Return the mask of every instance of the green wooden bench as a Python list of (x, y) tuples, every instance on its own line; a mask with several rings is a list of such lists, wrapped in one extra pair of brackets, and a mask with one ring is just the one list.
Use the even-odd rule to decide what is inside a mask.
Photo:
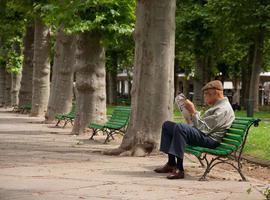
[(58, 127), (61, 121), (64, 121), (64, 126), (63, 124), (62, 128), (66, 128), (64, 127), (70, 122), (73, 126), (73, 122), (75, 118), (76, 114), (76, 108), (75, 104), (73, 104), (70, 112), (66, 114), (64, 113), (62, 113), (56, 114), (55, 119), (57, 119), (57, 123), (56, 123), (55, 127)]
[(93, 139), (94, 136), (100, 131), (101, 131), (106, 134), (107, 134), (107, 136), (104, 142), (105, 143), (107, 143), (110, 139), (110, 138), (114, 139), (113, 135), (118, 133), (123, 134), (127, 131), (126, 130), (128, 123), (131, 110), (130, 107), (122, 106), (117, 106), (114, 110), (111, 116), (107, 122), (103, 124), (91, 123), (89, 124), (88, 128), (92, 129), (92, 136), (88, 139)]
[[(244, 148), (249, 131), (250, 128), (253, 124), (256, 128), (259, 125), (260, 119), (256, 119), (244, 117), (237, 117), (233, 122), (232, 126), (228, 130), (223, 139), (220, 145), (214, 149), (207, 148), (187, 145), (185, 149), (185, 152), (196, 156), (203, 167), (205, 166), (204, 163), (206, 164), (206, 168), (204, 173), (199, 180), (205, 180), (207, 175), (211, 170), (212, 168), (219, 164), (225, 164), (225, 163), (230, 165), (237, 170), (241, 177), (243, 181), (247, 181), (241, 170), (242, 166), (241, 162), (243, 149)], [(210, 154), (212, 156), (206, 156)]]
[(29, 104), (26, 104), (19, 107), (19, 112), (23, 114), (28, 113), (30, 113), (32, 108), (32, 106), (29, 102)]
[(117, 105), (130, 105), (131, 103), (131, 102), (130, 98), (120, 97), (119, 96), (116, 100)]

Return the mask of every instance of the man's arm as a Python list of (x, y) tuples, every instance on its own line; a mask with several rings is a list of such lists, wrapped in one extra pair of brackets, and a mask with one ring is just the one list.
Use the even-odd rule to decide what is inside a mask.
[(192, 116), (196, 111), (196, 109), (194, 105), (191, 101), (187, 99), (185, 102), (185, 106), (186, 108), (190, 113)]
[(215, 127), (219, 127), (224, 123), (224, 119), (226, 119), (226, 111), (223, 111), (218, 109), (212, 114), (207, 116), (206, 112), (205, 115), (203, 118), (200, 116), (200, 112), (196, 111), (194, 104), (191, 101), (187, 100), (185, 105), (187, 110), (191, 113), (192, 118), (193, 126), (197, 128), (206, 134), (208, 134), (212, 132), (217, 128)]

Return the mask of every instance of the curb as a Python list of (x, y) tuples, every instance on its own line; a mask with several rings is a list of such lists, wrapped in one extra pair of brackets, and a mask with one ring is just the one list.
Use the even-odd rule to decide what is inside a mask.
[(242, 158), (247, 161), (251, 163), (257, 164), (262, 166), (265, 167), (270, 167), (270, 161), (266, 160), (262, 160), (248, 155), (242, 155)]

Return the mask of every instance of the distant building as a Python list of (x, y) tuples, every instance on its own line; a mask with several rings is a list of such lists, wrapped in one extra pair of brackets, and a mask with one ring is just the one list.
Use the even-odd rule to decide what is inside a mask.
[[(260, 74), (260, 91), (259, 93), (260, 105), (270, 104), (270, 72), (265, 72)], [(132, 80), (130, 80), (133, 74), (134, 73), (130, 73), (129, 77), (126, 72), (124, 71), (120, 73), (118, 73), (117, 80), (118, 80), (117, 89), (119, 95), (126, 96), (130, 94), (130, 92)], [(238, 87), (237, 87), (239, 91), (235, 91), (234, 89), (233, 82), (229, 80), (227, 80), (223, 82), (224, 91), (226, 96), (228, 96), (229, 100), (233, 103), (238, 103), (239, 105), (240, 98), (241, 82)], [(183, 92), (185, 74), (180, 72), (177, 76), (177, 82), (176, 87), (178, 88), (175, 88), (177, 92)], [(191, 77), (187, 82), (191, 97), (192, 97), (193, 85), (193, 80)]]

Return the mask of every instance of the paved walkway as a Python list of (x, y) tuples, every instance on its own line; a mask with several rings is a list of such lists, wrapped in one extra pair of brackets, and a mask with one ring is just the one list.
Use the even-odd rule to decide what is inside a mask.
[(184, 180), (167, 180), (164, 175), (155, 174), (152, 170), (160, 164), (165, 163), (166, 159), (164, 155), (152, 156), (143, 158), (133, 157), (123, 157), (105, 156), (99, 153), (103, 149), (116, 147), (120, 140), (114, 141), (107, 145), (102, 144), (104, 137), (100, 136), (96, 141), (87, 141), (89, 135), (77, 136), (69, 135), (70, 129), (51, 128), (46, 124), (41, 124), (42, 119), (38, 118), (30, 118), (25, 115), (11, 113), (4, 109), (0, 109), (0, 200), (34, 200), (105, 199), (113, 199), (117, 200), (122, 199), (151, 199), (155, 200), (162, 199), (179, 199), (222, 200), (227, 199), (260, 200), (265, 199), (261, 193), (266, 187), (268, 183), (249, 178), (250, 182), (238, 182), (239, 177), (238, 174), (218, 169), (214, 169), (209, 181), (203, 182), (197, 181), (202, 172), (196, 160), (189, 156), (185, 158), (187, 178)]

